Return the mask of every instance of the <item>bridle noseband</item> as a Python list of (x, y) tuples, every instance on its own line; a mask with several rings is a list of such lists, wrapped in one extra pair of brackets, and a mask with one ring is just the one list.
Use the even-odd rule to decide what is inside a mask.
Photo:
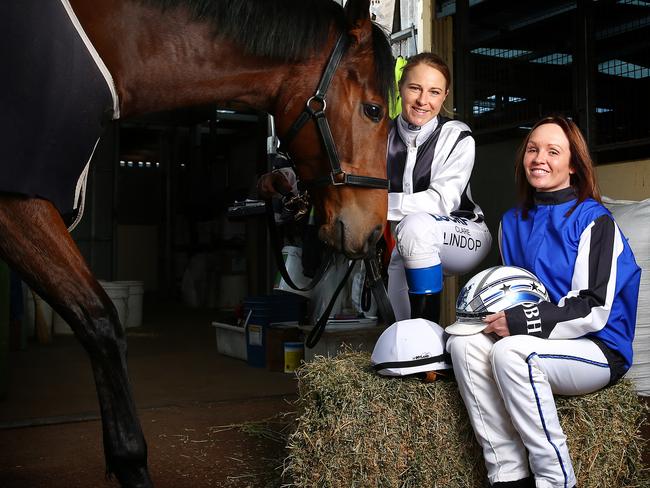
[(330, 185), (337, 186), (347, 185), (352, 186), (388, 190), (388, 182), (387, 178), (380, 178), (350, 174), (342, 170), (339, 157), (325, 113), (327, 107), (326, 98), (327, 91), (334, 75), (349, 44), (349, 40), (346, 34), (341, 34), (334, 47), (314, 95), (307, 100), (305, 108), (282, 139), (282, 145), (286, 148), (296, 135), (311, 117), (315, 122), (329, 161), (331, 170), (328, 175), (310, 180), (303, 180), (299, 183), (302, 188), (321, 187)]

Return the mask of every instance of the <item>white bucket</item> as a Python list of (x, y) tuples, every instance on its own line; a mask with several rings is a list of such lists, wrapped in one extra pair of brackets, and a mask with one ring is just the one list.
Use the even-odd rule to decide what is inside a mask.
[(117, 311), (120, 322), (124, 329), (127, 320), (128, 312), (129, 286), (115, 282), (100, 281), (101, 286), (103, 287), (108, 296), (112, 301)]
[[(108, 282), (100, 281), (100, 283), (115, 306), (117, 310), (119, 319), (123, 327), (129, 327), (129, 319), (142, 322), (142, 304), (143, 282)], [(72, 335), (73, 331), (64, 319), (57, 313), (53, 311), (49, 305), (36, 294), (36, 298), (43, 312), (46, 323), (51, 326), (53, 333), (59, 335)], [(34, 308), (31, 304), (31, 317), (28, 316), (28, 323), (34, 328)], [(133, 318), (130, 317), (131, 305), (131, 298), (130, 291), (133, 287), (134, 314)]]
[[(302, 250), (300, 247), (292, 246), (283, 246), (282, 251), (283, 259), (288, 273), (295, 285), (302, 288), (308, 285), (311, 280), (303, 274), (302, 261)], [(295, 290), (288, 285), (282, 277), (279, 271), (277, 272), (274, 289), (294, 293), (309, 298), (311, 297), (311, 291), (301, 291)]]
[(35, 307), (34, 296), (43, 316), (43, 318), (47, 327), (51, 328), (53, 320), (53, 311), (49, 304), (42, 299), (38, 294), (32, 292), (32, 290), (23, 282), (24, 304), (24, 313), (25, 326), (27, 329), (27, 334), (29, 338), (33, 338), (35, 335)]
[(144, 281), (132, 280), (134, 281), (115, 281), (114, 284), (124, 285), (128, 287), (127, 315), (124, 324), (124, 328), (139, 327), (142, 325), (143, 307)]

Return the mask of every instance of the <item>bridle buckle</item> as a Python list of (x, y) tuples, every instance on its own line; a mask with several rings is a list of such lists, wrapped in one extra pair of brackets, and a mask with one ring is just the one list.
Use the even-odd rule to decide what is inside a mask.
[(334, 186), (339, 186), (346, 185), (348, 182), (348, 176), (346, 172), (342, 171), (335, 173), (334, 172), (330, 173), (331, 184)]

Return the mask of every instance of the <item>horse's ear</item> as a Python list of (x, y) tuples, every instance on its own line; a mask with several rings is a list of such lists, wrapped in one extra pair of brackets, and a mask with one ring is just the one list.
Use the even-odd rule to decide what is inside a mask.
[(370, 31), (369, 27), (370, 23), (370, 14), (369, 10), (370, 4), (370, 0), (348, 0), (344, 8), (350, 29), (349, 34), (355, 39), (358, 44), (361, 44)]
[(364, 20), (369, 20), (370, 16), (369, 10), (370, 4), (370, 0), (348, 0), (344, 8), (348, 22), (350, 26), (360, 25)]

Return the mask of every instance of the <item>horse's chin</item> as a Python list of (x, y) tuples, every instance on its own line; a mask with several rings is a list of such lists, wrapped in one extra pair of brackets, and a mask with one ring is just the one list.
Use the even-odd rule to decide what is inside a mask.
[(369, 231), (360, 231), (358, 228), (353, 230), (338, 218), (333, 223), (322, 225), (319, 231), (319, 236), (321, 240), (336, 251), (343, 254), (350, 259), (362, 259), (368, 256), (381, 236), (381, 226), (379, 225)]

